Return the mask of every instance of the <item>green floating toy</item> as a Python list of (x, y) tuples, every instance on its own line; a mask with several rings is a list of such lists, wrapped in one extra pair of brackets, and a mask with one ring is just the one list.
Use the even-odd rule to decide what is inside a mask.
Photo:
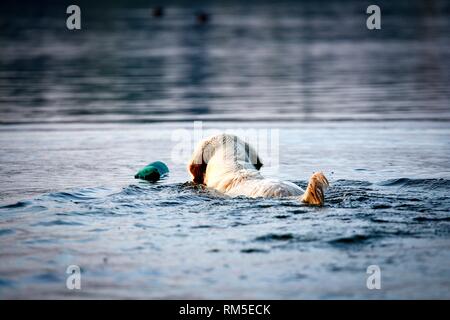
[(135, 179), (140, 179), (154, 182), (157, 181), (168, 174), (169, 170), (167, 166), (162, 162), (161, 161), (157, 161), (151, 163), (142, 169), (138, 171), (135, 175)]

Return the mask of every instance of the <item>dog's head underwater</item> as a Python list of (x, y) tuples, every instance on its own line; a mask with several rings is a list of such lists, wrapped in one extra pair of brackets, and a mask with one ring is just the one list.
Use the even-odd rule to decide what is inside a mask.
[(324, 201), (324, 192), (329, 185), (328, 181), (322, 172), (318, 172), (313, 174), (305, 191), (298, 186), (290, 182), (264, 178), (259, 171), (263, 164), (256, 151), (246, 142), (234, 135), (228, 134), (219, 134), (200, 141), (197, 145), (188, 164), (188, 170), (191, 175), (194, 182), (199, 184), (203, 184), (218, 191), (230, 196), (269, 197), (299, 197), (299, 201), (314, 205), (323, 205)]

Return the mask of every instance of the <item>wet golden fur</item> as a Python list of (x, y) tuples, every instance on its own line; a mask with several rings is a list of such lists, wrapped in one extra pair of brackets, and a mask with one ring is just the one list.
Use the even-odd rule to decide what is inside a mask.
[(264, 178), (259, 171), (263, 164), (256, 152), (251, 146), (234, 135), (228, 134), (219, 134), (200, 141), (197, 146), (188, 165), (188, 169), (195, 183), (203, 184), (218, 191), (231, 196), (266, 197), (299, 197), (299, 200), (306, 203), (316, 205), (322, 205), (324, 202), (324, 192), (329, 185), (327, 180), (323, 173), (319, 172), (312, 175), (308, 185), (306, 191), (294, 184), (290, 182)]

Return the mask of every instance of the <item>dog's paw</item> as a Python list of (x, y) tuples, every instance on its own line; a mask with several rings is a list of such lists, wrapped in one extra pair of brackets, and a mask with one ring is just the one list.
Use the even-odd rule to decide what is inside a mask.
[(302, 202), (313, 205), (323, 205), (324, 201), (324, 194), (325, 190), (329, 187), (329, 183), (325, 175), (321, 172), (315, 172), (311, 177), (308, 184), (307, 189), (301, 199)]

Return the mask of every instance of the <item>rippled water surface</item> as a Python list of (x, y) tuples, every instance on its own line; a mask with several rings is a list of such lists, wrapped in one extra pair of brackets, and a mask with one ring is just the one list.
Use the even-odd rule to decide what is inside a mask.
[[(450, 298), (450, 80), (449, 7), (445, 1), (409, 1), (383, 2), (383, 29), (375, 32), (365, 29), (365, 2), (357, 1), (323, 3), (282, 1), (278, 4), (229, 1), (221, 5), (206, 4), (193, 7), (183, 1), (170, 2), (162, 19), (152, 19), (149, 3), (82, 6), (82, 31), (70, 32), (65, 28), (65, 5), (59, 4), (36, 6), (4, 5), (0, 12), (0, 298), (271, 298), (295, 299)], [(203, 129), (223, 131), (232, 130), (244, 135), (256, 132), (277, 137), (271, 153), (263, 156), (262, 174), (305, 186), (312, 171), (323, 170), (331, 182), (323, 208), (305, 206), (294, 199), (264, 199), (230, 198), (191, 184), (185, 167), (197, 138), (192, 120), (204, 120)], [(166, 162), (171, 175), (155, 184), (133, 179), (136, 171), (155, 159)], [(77, 264), (82, 270), (82, 290), (66, 290), (66, 267)], [(368, 265), (379, 265), (382, 276), (382, 290), (367, 290)], [(193, 13), (200, 8), (212, 14), (208, 24), (197, 24)], [(177, 152), (181, 138), (186, 138), (185, 152)]]
[[(448, 267), (450, 260), (450, 150), (448, 125), (439, 123), (407, 123), (384, 125), (376, 123), (298, 124), (248, 124), (255, 129), (278, 129), (280, 142), (279, 169), (262, 167), (263, 174), (287, 179), (304, 187), (312, 170), (322, 169), (328, 176), (332, 186), (326, 196), (326, 205), (322, 208), (304, 206), (294, 199), (264, 199), (228, 198), (185, 182), (189, 180), (184, 159), (172, 158), (174, 130), (191, 128), (189, 124), (112, 125), (85, 125), (76, 127), (29, 127), (16, 132), (12, 126), (2, 132), (2, 206), (0, 210), (1, 297), (169, 298), (449, 298), (450, 272)], [(133, 180), (135, 171), (153, 159), (165, 160), (172, 172), (168, 178), (155, 184)], [(82, 266), (83, 290), (75, 293), (65, 289), (65, 268), (71, 264)], [(383, 290), (374, 292), (366, 288), (366, 267), (373, 264), (380, 265), (383, 273)], [(236, 125), (225, 123), (211, 125), (219, 130), (236, 129)]]

